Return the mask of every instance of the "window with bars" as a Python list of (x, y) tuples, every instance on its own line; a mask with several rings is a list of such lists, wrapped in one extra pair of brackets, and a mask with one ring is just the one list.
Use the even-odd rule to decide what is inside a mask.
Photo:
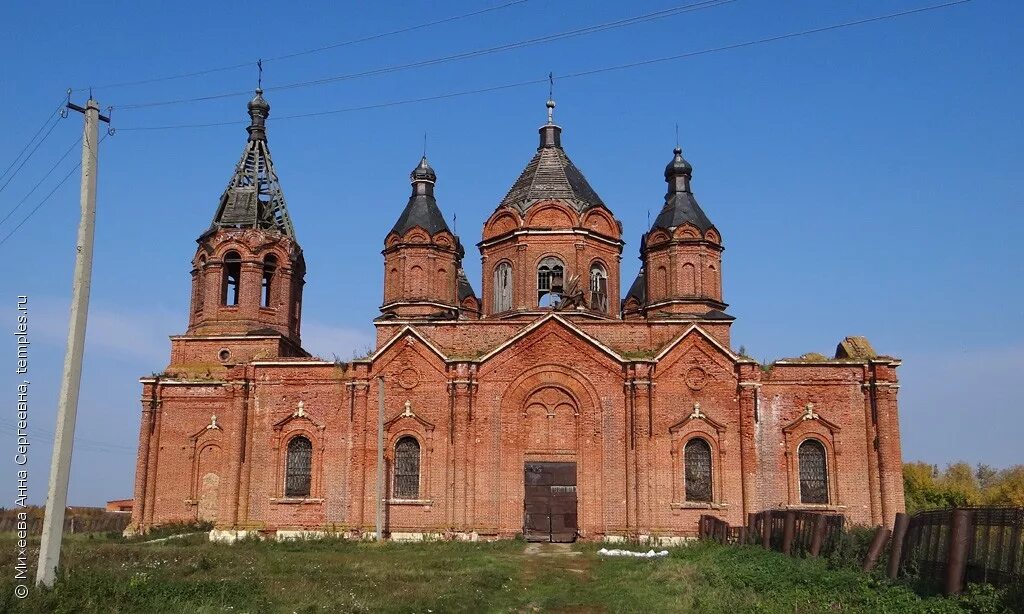
[(239, 301), (240, 289), (241, 263), (241, 258), (238, 252), (234, 251), (230, 251), (225, 254), (223, 265), (222, 304), (228, 306), (237, 306)]
[(537, 284), (538, 296), (538, 303), (540, 307), (552, 307), (559, 302), (563, 290), (564, 272), (564, 265), (559, 259), (552, 257), (546, 257), (538, 264), (538, 280)]
[(395, 446), (394, 479), (393, 493), (396, 499), (419, 499), (420, 461), (420, 444), (414, 437), (406, 436), (399, 439)]
[(703, 438), (694, 438), (687, 443), (684, 449), (684, 466), (685, 500), (695, 502), (712, 502), (712, 458), (710, 445)]
[(826, 462), (826, 452), (822, 443), (814, 439), (808, 439), (799, 445), (798, 454), (800, 485), (800, 495), (801, 503), (810, 504), (827, 504), (829, 500), (828, 495), (828, 480)]
[(311, 482), (312, 444), (306, 437), (298, 436), (290, 441), (287, 448), (285, 496), (290, 497), (306, 497), (310, 496)]

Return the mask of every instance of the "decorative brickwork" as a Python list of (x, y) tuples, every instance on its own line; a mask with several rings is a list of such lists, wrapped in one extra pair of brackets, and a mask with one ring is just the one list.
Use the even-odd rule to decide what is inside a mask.
[[(432, 195), (436, 176), (425, 160), (412, 172), (413, 196), (384, 243), (384, 297), (375, 353), (365, 359), (340, 364), (311, 358), (301, 347), (299, 323), (304, 264), (294, 233), (258, 223), (217, 226), (202, 236), (195, 260), (192, 314), (187, 333), (172, 338), (171, 362), (163, 374), (142, 379), (141, 424), (131, 529), (142, 532), (162, 523), (203, 520), (233, 531), (336, 531), (355, 536), (375, 531), (379, 381), (384, 383), (385, 529), (389, 534), (508, 537), (524, 532), (526, 467), (558, 467), (564, 483), (529, 485), (544, 494), (531, 514), (531, 538), (558, 514), (559, 531), (585, 538), (697, 535), (699, 516), (709, 513), (739, 526), (750, 512), (782, 507), (843, 512), (852, 523), (891, 523), (903, 504), (895, 359), (875, 355), (865, 339), (844, 340), (835, 359), (809, 356), (763, 366), (731, 349), (721, 281), (722, 239), (688, 191), (691, 169), (678, 152), (666, 171), (670, 189), (664, 210), (642, 241), (645, 272), (620, 304), (621, 226), (561, 149), (561, 131), (551, 122), (542, 128), (539, 153), (483, 227), (483, 288), (479, 300), (461, 270), (462, 244), (448, 228)], [(264, 287), (268, 255), (274, 255), (269, 293)], [(254, 138), (267, 138), (261, 124)]]

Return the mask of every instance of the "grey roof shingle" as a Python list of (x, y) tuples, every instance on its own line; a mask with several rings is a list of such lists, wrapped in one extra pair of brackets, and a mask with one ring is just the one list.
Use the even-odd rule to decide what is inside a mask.
[(539, 201), (556, 199), (565, 201), (571, 204), (580, 212), (595, 206), (604, 206), (603, 201), (589, 184), (581, 171), (574, 165), (560, 145), (560, 127), (551, 124), (541, 127), (541, 146), (498, 206), (513, 206), (523, 213), (533, 204)]

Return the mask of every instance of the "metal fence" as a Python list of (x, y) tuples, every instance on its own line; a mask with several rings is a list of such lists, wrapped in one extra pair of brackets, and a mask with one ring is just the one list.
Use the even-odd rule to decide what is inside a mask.
[(918, 576), (923, 582), (944, 585), (946, 592), (959, 592), (954, 585), (961, 585), (965, 582), (981, 582), (1002, 586), (1021, 581), (1024, 570), (1024, 508), (989, 507), (985, 508), (962, 508), (924, 511), (910, 517), (903, 542), (899, 568), (902, 573)]
[[(115, 531), (122, 532), (130, 522), (131, 515), (127, 513), (108, 512), (101, 514), (91, 514), (80, 516), (67, 514), (64, 519), (64, 533), (103, 533)], [(14, 514), (3, 514), (0, 518), (0, 533), (18, 531), (18, 520)], [(43, 518), (39, 516), (32, 516), (25, 521), (28, 534), (42, 534)]]
[[(966, 583), (986, 583), (1001, 586), (1024, 582), (1024, 508), (989, 507), (985, 508), (961, 508), (925, 511), (912, 516), (897, 513), (894, 528), (877, 527), (863, 560), (862, 570), (869, 571), (887, 554), (886, 574), (893, 580), (901, 576), (912, 578), (916, 584), (938, 588), (948, 595), (961, 593)], [(817, 556), (830, 554), (843, 545), (844, 517), (838, 514), (790, 510), (769, 510), (749, 515), (744, 527), (730, 527), (727, 522), (710, 515), (700, 516), (700, 537), (726, 543), (742, 543), (755, 544), (793, 556)]]

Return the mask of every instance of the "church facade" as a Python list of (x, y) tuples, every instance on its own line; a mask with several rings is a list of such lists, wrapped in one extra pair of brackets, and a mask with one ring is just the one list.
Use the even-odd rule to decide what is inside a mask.
[(622, 225), (564, 151), (551, 100), (536, 153), (485, 223), (479, 243), (483, 285), (478, 295), (463, 272), (464, 246), (446, 223), (435, 194), (436, 175), (425, 156), (411, 173), (412, 196), (383, 240), (383, 298), (373, 354), (350, 362), (324, 361), (303, 350), (300, 333), (305, 263), (267, 145), (266, 124), (270, 108), (259, 89), (248, 107), (251, 121), (243, 154), (191, 261), (192, 291), (188, 329), (172, 339), (170, 363), (160, 375), (142, 378), (141, 421), (131, 530), (141, 532), (174, 521), (208, 521), (223, 536), (324, 531), (356, 537), (375, 534), (379, 514), (385, 536), (481, 539), (516, 536), (544, 540), (693, 537), (703, 513), (742, 525), (747, 513), (778, 508), (832, 510), (857, 523), (889, 525), (904, 508), (897, 401), (899, 360), (878, 355), (862, 337), (846, 337), (832, 359), (816, 354), (763, 365), (733, 349), (722, 287), (723, 238), (691, 191), (692, 168), (677, 147), (663, 175), (668, 187), (663, 208), (640, 241), (642, 270), (629, 285), (620, 280)]

